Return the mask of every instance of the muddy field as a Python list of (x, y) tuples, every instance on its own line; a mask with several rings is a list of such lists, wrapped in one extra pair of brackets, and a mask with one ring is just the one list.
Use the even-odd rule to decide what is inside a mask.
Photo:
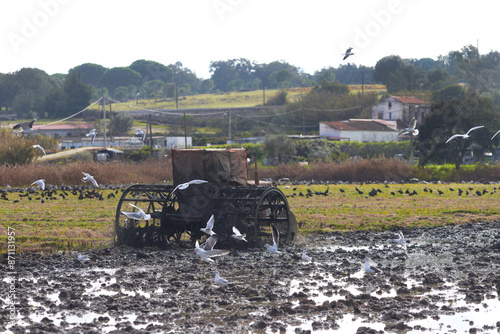
[[(87, 252), (91, 260), (79, 261), (74, 253), (45, 256), (27, 254), (17, 258), (12, 272), (7, 259), (3, 259), (0, 272), (2, 284), (0, 332), (31, 333), (245, 333), (380, 333), (384, 332), (407, 333), (500, 333), (500, 221), (486, 223), (403, 230), (407, 243), (407, 251), (392, 241), (398, 236), (391, 232), (378, 233), (364, 232), (332, 233), (299, 238), (294, 247), (283, 248), (281, 255), (270, 254), (264, 247), (245, 251), (233, 250), (230, 254), (216, 258), (213, 264), (199, 262), (191, 247), (171, 250), (122, 248), (100, 249)], [(367, 274), (363, 268), (366, 256), (382, 271), (377, 274)], [(214, 284), (214, 269), (232, 284), (220, 286)], [(8, 295), (16, 297), (15, 310), (17, 317), (11, 322)], [(304, 249), (313, 261), (303, 261), (299, 255)]]

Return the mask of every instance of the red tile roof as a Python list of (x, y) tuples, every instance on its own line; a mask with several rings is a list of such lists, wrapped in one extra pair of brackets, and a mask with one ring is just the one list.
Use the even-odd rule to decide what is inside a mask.
[(60, 124), (42, 125), (35, 125), (34, 124), (33, 129), (42, 130), (75, 130), (82, 129), (84, 130), (93, 128), (92, 127), (92, 125), (87, 124), (83, 124), (79, 123), (81, 124)]
[(426, 104), (426, 102), (422, 100), (412, 96), (391, 96), (395, 99), (399, 101), (404, 104)]
[(327, 125), (335, 129), (342, 131), (395, 131), (384, 124), (375, 120), (351, 120), (347, 122), (338, 121), (330, 122), (323, 122)]

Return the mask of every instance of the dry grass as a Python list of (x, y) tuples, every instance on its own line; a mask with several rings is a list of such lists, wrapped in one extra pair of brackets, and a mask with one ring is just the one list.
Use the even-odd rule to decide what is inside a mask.
[(170, 161), (164, 160), (151, 159), (141, 163), (127, 163), (123, 162), (111, 163), (81, 162), (76, 162), (65, 164), (32, 164), (28, 166), (12, 166), (0, 165), (0, 187), (5, 187), (8, 185), (12, 187), (28, 187), (33, 182), (38, 179), (45, 179), (47, 184), (58, 185), (84, 185), (82, 171), (93, 175), (97, 182), (104, 185), (111, 185), (137, 183), (159, 183), (172, 179), (172, 170)]

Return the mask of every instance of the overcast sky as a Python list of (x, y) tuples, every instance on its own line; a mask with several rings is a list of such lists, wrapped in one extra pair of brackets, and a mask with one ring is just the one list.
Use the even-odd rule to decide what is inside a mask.
[[(404, 58), (419, 58), (428, 57), (433, 59), (470, 44), (478, 47), (481, 54), (500, 50), (500, 40), (497, 27), (498, 1), (404, 0), (363, 0), (353, 1), (319, 0), (302, 1), (288, 0), (144, 0), (138, 1), (118, 0), (0, 0), (0, 73), (14, 72), (24, 67), (36, 67), (50, 74), (65, 73), (71, 68), (84, 63), (94, 63), (109, 67), (128, 66), (137, 59), (153, 60), (166, 65), (179, 61), (201, 78), (210, 78), (209, 67), (211, 61), (243, 58), (260, 63), (268, 63), (276, 60), (288, 62), (311, 74), (328, 66), (336, 67), (348, 61), (359, 65), (374, 66), (379, 59), (391, 55), (398, 55)], [(349, 45), (353, 47), (354, 56), (343, 62), (342, 54)]]

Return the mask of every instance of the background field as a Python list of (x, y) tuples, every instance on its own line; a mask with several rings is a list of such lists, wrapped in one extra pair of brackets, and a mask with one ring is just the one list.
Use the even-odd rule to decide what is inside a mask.
[[(400, 184), (298, 185), (281, 185), (280, 189), (286, 194), (291, 210), (296, 214), (300, 233), (318, 233), (337, 230), (389, 230), (401, 227), (409, 228), (427, 226), (434, 226), (496, 220), (500, 219), (499, 194), (496, 184), (477, 184), (459, 183), (457, 184)], [(4, 217), (0, 231), (3, 253), (7, 248), (7, 227), (15, 228), (15, 232), (17, 252), (40, 252), (47, 253), (63, 250), (82, 250), (93, 247), (107, 247), (113, 245), (114, 218), (121, 190), (108, 189), (99, 191), (103, 199), (91, 198), (79, 200), (78, 196), (66, 191), (67, 196), (61, 197), (64, 193), (60, 190), (53, 194), (53, 200), (46, 197), (43, 204), (39, 195), (33, 195), (31, 201), (26, 197), (19, 197), (25, 193), (8, 192), (0, 207), (0, 216)], [(377, 194), (373, 197), (368, 194), (374, 189)], [(357, 192), (356, 188), (363, 192), (362, 196)], [(459, 189), (464, 192), (459, 197)]]

